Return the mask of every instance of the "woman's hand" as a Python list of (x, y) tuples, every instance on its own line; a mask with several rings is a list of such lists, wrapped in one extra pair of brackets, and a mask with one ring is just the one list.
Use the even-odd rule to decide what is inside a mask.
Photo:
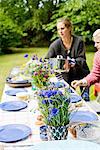
[(84, 79), (80, 80), (75, 80), (71, 82), (71, 86), (76, 89), (78, 86), (87, 86), (87, 81)]
[(70, 65), (67, 59), (66, 58), (65, 63), (63, 67), (68, 73), (69, 71), (71, 66)]

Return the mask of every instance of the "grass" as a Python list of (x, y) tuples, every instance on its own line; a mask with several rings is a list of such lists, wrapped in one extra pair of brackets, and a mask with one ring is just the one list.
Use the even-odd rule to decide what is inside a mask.
[(47, 48), (24, 48), (20, 49), (22, 48), (18, 49), (14, 48), (13, 51), (14, 49), (14, 53), (5, 55), (0, 55), (0, 98), (1, 98), (5, 83), (6, 77), (10, 76), (9, 75), (10, 70), (15, 66), (18, 66), (22, 64), (27, 62), (23, 56), (27, 53), (31, 56), (35, 54), (37, 54), (38, 57), (44, 57), (44, 54), (46, 54)]
[[(22, 48), (22, 49), (20, 48), (16, 49), (18, 48), (14, 48), (13, 51), (13, 53), (12, 54), (0, 55), (0, 98), (1, 98), (5, 83), (6, 77), (10, 76), (9, 75), (10, 70), (14, 67), (17, 66), (18, 66), (27, 62), (27, 60), (22, 56), (25, 56), (23, 55), (27, 53), (31, 56), (35, 54), (37, 54), (38, 57), (44, 57), (48, 49), (49, 48)], [(92, 68), (93, 57), (94, 53), (92, 52), (87, 52), (86, 54), (87, 58), (87, 62), (90, 69)], [(91, 99), (95, 99), (95, 97), (93, 95), (93, 86), (91, 86), (90, 93)]]

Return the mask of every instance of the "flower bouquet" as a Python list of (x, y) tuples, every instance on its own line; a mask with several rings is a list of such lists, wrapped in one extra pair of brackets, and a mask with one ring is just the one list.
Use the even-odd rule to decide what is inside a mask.
[(32, 58), (27, 64), (28, 68), (27, 66), (28, 70), (27, 68), (28, 75), (29, 74), (31, 75), (31, 79), (32, 85), (34, 85), (38, 88), (43, 88), (48, 85), (49, 78), (52, 76), (53, 72), (51, 64), (43, 60), (41, 59), (43, 58), (38, 59), (38, 58), (35, 54)]
[(55, 126), (64, 126), (68, 124), (69, 122), (69, 110), (68, 112), (69, 106), (69, 95), (66, 91), (64, 94), (59, 90), (49, 89), (51, 90), (43, 90), (39, 92), (39, 107), (40, 111), (42, 114), (44, 118), (44, 122), (46, 125)]
[(44, 122), (48, 127), (48, 133), (50, 134), (48, 134), (50, 138), (48, 139), (52, 140), (61, 139), (66, 139), (67, 137), (68, 130), (69, 118), (70, 113), (69, 112), (69, 105), (70, 107), (69, 98), (69, 93), (65, 90), (64, 94), (59, 90), (52, 89), (50, 90), (43, 90), (39, 92), (39, 98), (38, 96), (39, 101), (38, 103), (39, 105), (39, 109), (41, 113), (43, 116)]

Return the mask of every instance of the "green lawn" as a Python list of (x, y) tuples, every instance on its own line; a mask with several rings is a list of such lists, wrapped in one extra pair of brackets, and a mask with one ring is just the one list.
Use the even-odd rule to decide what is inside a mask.
[[(35, 54), (37, 54), (38, 57), (44, 57), (48, 49), (49, 48), (21, 48), (23, 49), (19, 48), (21, 49), (14, 49), (14, 53), (5, 55), (0, 55), (0, 98), (1, 98), (5, 82), (6, 78), (9, 74), (9, 73), (12, 68), (12, 67), (21, 65), (22, 64), (27, 62), (27, 61), (24, 57), (23, 58), (24, 54), (28, 53), (30, 56), (30, 57)], [(87, 58), (87, 62), (89, 66), (90, 70), (92, 67), (93, 57), (94, 53), (92, 52), (87, 52), (86, 54)], [(91, 94), (90, 92), (91, 99), (95, 99), (95, 97), (93, 95), (93, 85), (91, 88)]]
[(0, 55), (0, 99), (3, 91), (3, 90), (6, 78), (9, 74), (9, 73), (12, 68), (12, 67), (21, 65), (22, 64), (28, 62), (26, 61), (29, 61), (24, 58), (24, 54), (28, 53), (30, 56), (30, 57), (35, 54), (37, 54), (38, 57), (44, 57), (44, 54), (46, 54), (47, 48), (21, 48), (23, 49), (19, 48), (21, 49), (14, 49), (14, 53), (5, 55)]

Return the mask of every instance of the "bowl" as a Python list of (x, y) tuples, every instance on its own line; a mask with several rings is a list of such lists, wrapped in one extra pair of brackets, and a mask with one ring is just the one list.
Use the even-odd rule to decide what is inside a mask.
[(21, 93), (17, 93), (16, 96), (18, 99), (23, 100), (28, 100), (29, 98), (29, 93), (25, 92), (19, 92)]

